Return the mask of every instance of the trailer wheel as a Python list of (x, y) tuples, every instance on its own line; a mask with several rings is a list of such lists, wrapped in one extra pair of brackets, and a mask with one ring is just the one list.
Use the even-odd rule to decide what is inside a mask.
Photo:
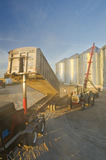
[(95, 96), (93, 94), (93, 97), (92, 106), (96, 105), (95, 104)]
[(91, 91), (89, 94), (89, 104), (92, 106), (94, 106), (95, 102), (95, 97), (93, 93)]
[(38, 131), (40, 134), (44, 134), (43, 133), (45, 129), (45, 122), (43, 121), (41, 121), (38, 126)]
[(86, 102), (89, 106), (89, 95), (86, 93), (84, 97), (85, 104)]
[(99, 96), (99, 92), (98, 92), (94, 94), (95, 98), (98, 98)]
[(85, 103), (83, 101), (81, 104), (81, 110), (85, 110)]
[(72, 96), (70, 99), (70, 107), (72, 110)]
[(36, 144), (38, 135), (36, 131), (32, 133), (27, 133), (27, 138), (26, 136), (27, 140), (27, 144), (28, 146), (32, 146)]
[(45, 129), (45, 124), (42, 120), (41, 127), (41, 131), (40, 131), (41, 133), (42, 135)]

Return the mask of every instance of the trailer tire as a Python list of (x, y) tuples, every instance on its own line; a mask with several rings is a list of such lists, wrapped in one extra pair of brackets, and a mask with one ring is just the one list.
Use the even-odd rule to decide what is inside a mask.
[(85, 110), (85, 103), (83, 101), (81, 104), (81, 109), (82, 111)]
[(84, 97), (85, 104), (86, 102), (89, 106), (89, 95), (86, 93)]
[(89, 104), (92, 106), (94, 106), (95, 102), (95, 97), (93, 93), (91, 91), (89, 94)]
[(27, 140), (25, 141), (27, 141), (27, 145), (30, 146), (31, 146), (35, 145), (37, 141), (38, 133), (36, 131), (32, 133), (27, 133), (27, 138), (26, 136)]
[(41, 130), (40, 132), (42, 135), (45, 129), (45, 124), (43, 120), (41, 124)]
[(70, 107), (72, 110), (72, 96), (70, 99)]
[(44, 120), (40, 122), (38, 128), (38, 132), (41, 134), (43, 134), (45, 129), (45, 124)]
[(94, 94), (95, 98), (99, 98), (99, 92), (98, 92)]

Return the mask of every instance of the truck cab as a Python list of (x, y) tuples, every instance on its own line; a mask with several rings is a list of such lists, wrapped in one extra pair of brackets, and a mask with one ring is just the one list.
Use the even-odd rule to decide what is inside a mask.
[(28, 118), (27, 115), (24, 114), (24, 109), (18, 110), (15, 109), (15, 106), (13, 102), (1, 102), (0, 105), (0, 159), (3, 160), (7, 159), (8, 160), (9, 158), (12, 159), (13, 153), (12, 155), (14, 149), (18, 146), (18, 144), (32, 145), (36, 143), (37, 137), (37, 133), (43, 133), (44, 129), (45, 122), (44, 117), (42, 117), (38, 118), (37, 116), (30, 122), (28, 122)]
[(24, 111), (23, 109), (18, 111), (16, 110), (13, 102), (1, 102), (0, 105), (0, 159), (4, 159), (4, 156), (8, 155), (9, 152), (15, 148), (15, 147), (18, 143), (18, 141), (20, 137), (20, 135), (23, 135), (24, 133), (25, 127), (26, 129), (25, 123), (26, 119), (25, 121)]

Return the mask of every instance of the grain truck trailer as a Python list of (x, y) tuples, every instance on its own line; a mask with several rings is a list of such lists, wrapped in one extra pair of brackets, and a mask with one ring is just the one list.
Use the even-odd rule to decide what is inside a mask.
[(26, 84), (32, 88), (33, 88), (43, 93), (44, 94), (54, 95), (59, 93), (59, 82), (57, 78), (47, 61), (40, 48), (30, 47), (23, 47), (25, 48), (20, 48), (12, 50), (7, 53), (9, 53), (8, 66), (7, 73), (5, 74), (5, 78), (9, 78), (9, 77), (19, 81), (22, 82), (22, 76), (21, 76), (23, 73), (26, 74)]
[[(53, 104), (54, 102), (54, 97), (58, 96), (59, 92), (59, 82), (57, 78), (47, 61), (40, 48), (30, 47), (23, 47), (25, 48), (20, 48), (12, 50), (8, 52), (9, 54), (8, 64), (7, 73), (5, 74), (5, 78), (11, 78), (18, 81), (23, 82), (21, 83), (25, 82), (23, 85), (23, 106), (26, 112), (27, 99), (26, 94), (26, 85), (36, 90), (37, 90), (47, 96), (53, 98)], [(56, 98), (55, 99), (56, 101)]]
[[(29, 47), (24, 47), (26, 48), (21, 48), (13, 50), (9, 52), (8, 67), (6, 75), (5, 73), (5, 78), (11, 78), (15, 80), (19, 81), (23, 83), (23, 108), (25, 108), (18, 111), (15, 108), (14, 103), (6, 103), (1, 104), (0, 111), (1, 116), (0, 121), (1, 124), (3, 124), (0, 129), (0, 158), (3, 159), (9, 158), (11, 159), (12, 152), (16, 145), (19, 143), (30, 145), (32, 145), (36, 143), (38, 133), (43, 133), (45, 126), (45, 120), (44, 116), (45, 115), (40, 112), (46, 108), (44, 107), (55, 102), (57, 98), (59, 91), (59, 83), (55, 75), (47, 61), (42, 52), (39, 48)], [(27, 110), (27, 100), (26, 85), (27, 85), (34, 89), (39, 91), (45, 95), (45, 97), (41, 100), (32, 106)]]

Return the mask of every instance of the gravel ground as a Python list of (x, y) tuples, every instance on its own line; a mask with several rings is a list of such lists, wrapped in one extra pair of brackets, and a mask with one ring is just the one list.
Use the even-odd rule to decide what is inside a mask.
[(19, 156), (22, 160), (26, 160), (30, 159), (31, 160), (35, 159), (40, 160), (106, 160), (106, 92), (101, 92), (100, 94), (100, 98), (96, 99), (95, 106), (93, 107), (89, 107), (84, 111), (79, 110), (75, 111), (70, 111), (67, 106), (58, 106), (56, 111), (55, 112), (51, 112), (47, 109), (45, 113), (46, 121), (46, 128), (45, 132), (43, 136), (39, 135), (37, 143), (38, 144), (34, 147), (28, 147), (24, 146), (22, 150), (16, 159), (19, 159)]
[[(33, 159), (42, 160), (106, 160), (106, 92), (102, 92), (101, 91), (100, 96), (97, 100), (96, 98), (95, 106), (93, 107), (87, 107), (86, 110), (82, 111), (81, 110), (71, 111), (66, 105), (58, 106), (56, 111), (51, 112), (47, 109), (45, 112), (46, 124), (46, 128), (44, 134), (38, 136), (38, 140), (36, 146), (32, 147), (30, 147), (24, 146), (17, 155), (15, 159), (16, 160), (20, 159), (21, 160), (35, 160)], [(0, 101), (5, 100), (14, 101), (18, 109), (19, 109), (20, 103), (22, 106), (22, 88), (21, 84), (16, 86), (7, 87), (4, 89), (0, 89)], [(36, 99), (37, 100), (43, 96), (41, 93), (39, 93), (32, 89), (28, 88), (28, 104), (29, 106), (34, 103)]]

